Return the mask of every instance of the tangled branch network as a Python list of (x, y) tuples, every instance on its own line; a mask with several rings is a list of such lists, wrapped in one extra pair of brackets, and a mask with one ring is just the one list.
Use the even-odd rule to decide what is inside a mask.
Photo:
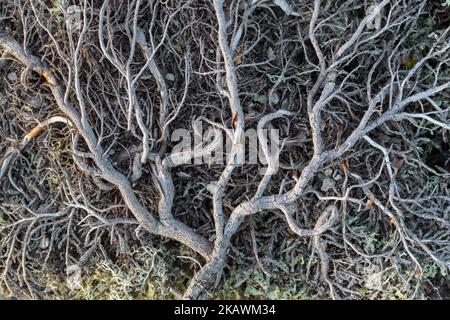
[[(187, 299), (205, 299), (215, 293), (229, 259), (251, 233), (254, 262), (269, 276), (271, 267), (258, 254), (259, 225), (269, 223), (276, 238), (308, 239), (309, 261), (306, 273), (324, 287), (325, 298), (357, 297), (361, 278), (357, 266), (373, 264), (379, 272), (394, 272), (401, 286), (414, 284), (410, 297), (416, 297), (422, 286), (413, 276), (423, 274), (425, 265), (433, 264), (445, 273), (450, 266), (449, 203), (449, 157), (448, 150), (450, 83), (450, 38), (448, 20), (432, 35), (423, 31), (423, 22), (434, 6), (427, 1), (405, 0), (364, 1), (174, 0), (149, 0), (66, 1), (2, 0), (0, 4), (1, 133), (0, 148), (0, 283), (16, 294), (40, 297), (41, 288), (37, 274), (50, 265), (86, 265), (94, 254), (126, 253), (133, 240), (144, 244), (165, 239), (190, 249), (192, 270), (196, 270), (182, 296)], [(256, 155), (244, 153), (250, 129), (259, 152), (257, 164), (242, 160)], [(194, 123), (213, 128), (211, 140)], [(265, 133), (276, 132), (280, 143), (274, 146)], [(207, 188), (187, 188), (189, 180)], [(180, 152), (176, 147), (180, 139), (188, 142)], [(181, 129), (190, 136), (174, 134)]]

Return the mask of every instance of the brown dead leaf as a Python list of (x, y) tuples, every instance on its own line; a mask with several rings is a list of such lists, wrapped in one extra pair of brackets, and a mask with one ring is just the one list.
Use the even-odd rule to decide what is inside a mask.
[(405, 161), (405, 159), (403, 158), (397, 157), (396, 156), (392, 162), (393, 173), (395, 177), (402, 166)]
[(236, 129), (238, 120), (238, 117), (236, 113), (234, 113), (232, 119), (232, 125), (233, 129)]
[(345, 159), (341, 161), (341, 165), (344, 172), (348, 172), (349, 170), (349, 164), (347, 159)]

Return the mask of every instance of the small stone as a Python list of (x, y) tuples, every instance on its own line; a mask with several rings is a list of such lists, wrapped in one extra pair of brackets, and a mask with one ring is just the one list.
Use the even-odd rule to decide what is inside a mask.
[(271, 95), (270, 99), (270, 103), (271, 105), (275, 105), (279, 103), (280, 99), (279, 95), (277, 95), (279, 94), (275, 92)]
[(267, 103), (267, 97), (264, 95), (262, 95), (256, 94), (253, 99), (254, 101), (264, 105)]
[(175, 76), (171, 73), (167, 73), (165, 76), (166, 80), (170, 81), (174, 81), (175, 80)]
[(31, 97), (28, 102), (32, 107), (37, 107), (41, 106), (42, 102), (38, 97)]
[(272, 47), (269, 47), (267, 51), (268, 58), (271, 60), (275, 60), (276, 58), (276, 56)]
[(40, 249), (47, 249), (49, 247), (50, 241), (48, 238), (44, 237), (45, 238), (42, 238), (40, 243), (39, 246)]
[(373, 290), (382, 290), (382, 276), (383, 272), (377, 272), (379, 273), (374, 273), (368, 276), (365, 285), (366, 288)]
[(72, 290), (77, 290), (81, 289), (81, 268), (76, 264), (67, 267), (66, 273), (67, 273), (66, 283), (68, 288)]
[(335, 186), (335, 181), (327, 177), (322, 181), (322, 185), (320, 190), (324, 192), (327, 192)]
[(17, 80), (17, 76), (16, 73), (12, 72), (7, 75), (8, 80), (12, 81), (16, 81)]
[(324, 174), (327, 176), (331, 176), (333, 172), (334, 171), (330, 168), (328, 168), (324, 170)]
[(341, 181), (343, 177), (341, 176), (343, 175), (337, 174), (334, 178), (335, 181)]
[(213, 194), (216, 188), (217, 183), (216, 181), (212, 181), (211, 183), (206, 186), (207, 191), (211, 193), (212, 194)]

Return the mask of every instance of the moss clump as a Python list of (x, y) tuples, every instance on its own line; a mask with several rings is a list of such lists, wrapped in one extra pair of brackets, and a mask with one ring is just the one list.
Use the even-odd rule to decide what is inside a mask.
[(214, 298), (221, 299), (258, 299), (289, 300), (307, 300), (311, 298), (306, 282), (300, 277), (290, 277), (288, 281), (284, 281), (283, 276), (278, 273), (273, 275), (273, 277), (268, 277), (262, 272), (258, 268), (246, 269), (231, 267), (221, 289), (216, 292)]
[(74, 283), (74, 278), (72, 274), (67, 277), (62, 277), (51, 273), (42, 276), (41, 280), (45, 287), (45, 298), (50, 299), (102, 300), (130, 300), (134, 299), (143, 300), (168, 299), (174, 298), (167, 288), (167, 266), (157, 249), (140, 248), (133, 256), (132, 263), (120, 265), (108, 260), (103, 260), (92, 266), (84, 270), (80, 270), (81, 274), (79, 283)]

